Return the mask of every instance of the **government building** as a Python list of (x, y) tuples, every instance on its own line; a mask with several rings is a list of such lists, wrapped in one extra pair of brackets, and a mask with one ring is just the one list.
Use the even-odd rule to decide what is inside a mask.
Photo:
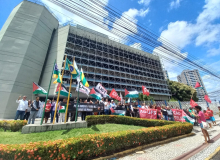
[(181, 74), (177, 76), (178, 83), (179, 82), (185, 84), (192, 87), (193, 88), (195, 88), (196, 82), (199, 82), (202, 88), (195, 89), (197, 90), (197, 96), (200, 102), (203, 101), (205, 101), (204, 98), (205, 95), (208, 95), (204, 84), (202, 79), (200, 75), (198, 70), (196, 69), (194, 70), (183, 70)]
[[(133, 88), (142, 93), (142, 85), (146, 86), (150, 91), (151, 96), (156, 100), (168, 100), (170, 96), (170, 92), (164, 76), (163, 70), (158, 56), (142, 51), (112, 40), (106, 35), (80, 25), (68, 23), (64, 25), (60, 25), (58, 20), (54, 14), (43, 4), (30, 2), (30, 1), (23, 1), (14, 8), (0, 31), (0, 53), (1, 57), (0, 66), (0, 98), (1, 104), (0, 119), (7, 118), (14, 118), (17, 107), (16, 100), (20, 95), (26, 95), (30, 99), (34, 99), (35, 95), (32, 94), (32, 83), (36, 82), (47, 91), (53, 67), (54, 61), (56, 60), (58, 67), (62, 71), (63, 63), (66, 55), (71, 62), (74, 56), (79, 69), (82, 68), (86, 78), (91, 88), (100, 83), (110, 92), (113, 88), (119, 93), (121, 92), (124, 98), (124, 88)], [(64, 70), (63, 82), (68, 88), (70, 84), (70, 71)], [(56, 85), (52, 84), (49, 93), (49, 99), (57, 96), (55, 93)], [(76, 98), (77, 94), (76, 90), (76, 81), (73, 80), (71, 89), (73, 97), (71, 98)], [(87, 98), (87, 96), (80, 93), (80, 98)], [(42, 99), (46, 96), (39, 95)]]

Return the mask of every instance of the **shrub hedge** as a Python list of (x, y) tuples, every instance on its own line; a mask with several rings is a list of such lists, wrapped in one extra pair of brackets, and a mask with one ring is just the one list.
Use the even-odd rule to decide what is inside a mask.
[(27, 124), (27, 121), (25, 120), (0, 120), (0, 129), (6, 131), (16, 132), (17, 131), (21, 131), (22, 127)]
[(90, 135), (90, 134), (77, 137), (60, 140), (51, 141), (43, 142), (37, 142), (26, 144), (21, 145), (16, 144), (12, 145), (4, 145), (0, 144), (0, 159), (18, 159), (22, 160), (31, 159), (52, 159), (56, 160), (61, 159), (65, 159), (69, 160), (74, 159), (83, 159), (81, 160), (90, 159), (99, 156), (103, 156), (109, 154), (122, 150), (141, 145), (164, 139), (164, 138), (177, 136), (182, 134), (186, 134), (191, 132), (193, 127), (190, 123), (186, 123), (163, 121), (153, 120), (134, 118), (119, 116), (88, 116), (87, 121), (89, 125), (108, 123), (129, 124), (150, 127), (148, 128), (133, 130), (121, 131), (109, 133), (95, 134)]

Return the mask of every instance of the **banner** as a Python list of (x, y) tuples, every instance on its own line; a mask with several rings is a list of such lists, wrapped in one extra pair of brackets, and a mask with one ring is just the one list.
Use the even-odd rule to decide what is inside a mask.
[(184, 110), (175, 109), (171, 109), (173, 112), (175, 122), (176, 121), (185, 122), (185, 119), (182, 117), (186, 114), (182, 111)]
[(95, 88), (96, 92), (98, 92), (103, 96), (101, 97), (105, 97), (103, 98), (107, 97), (108, 93), (107, 95), (107, 90), (100, 84), (102, 83), (98, 83), (96, 87)]
[(140, 118), (153, 119), (157, 119), (157, 109), (147, 109), (139, 108), (139, 112)]
[(85, 94), (88, 96), (90, 92), (90, 89), (89, 88), (84, 86), (81, 82), (78, 82), (78, 84), (76, 88), (76, 91), (80, 90), (78, 91)]

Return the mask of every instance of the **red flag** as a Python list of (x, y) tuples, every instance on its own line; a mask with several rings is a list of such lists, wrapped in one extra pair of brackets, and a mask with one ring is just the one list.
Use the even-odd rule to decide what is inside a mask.
[(197, 88), (201, 87), (200, 83), (198, 82), (196, 82), (195, 88)]
[(111, 113), (115, 113), (115, 111), (111, 106), (110, 111), (111, 109)]
[(199, 105), (194, 101), (192, 99), (190, 100), (190, 104), (193, 108), (194, 107)]
[(109, 96), (119, 101), (121, 101), (121, 98), (120, 98), (115, 90), (116, 89), (112, 89), (111, 94), (110, 92)]
[(208, 103), (211, 103), (211, 101), (209, 97), (207, 96), (209, 95), (205, 95), (204, 98)]
[(144, 96), (145, 95), (149, 96), (150, 93), (148, 89), (144, 86), (142, 86), (142, 91)]

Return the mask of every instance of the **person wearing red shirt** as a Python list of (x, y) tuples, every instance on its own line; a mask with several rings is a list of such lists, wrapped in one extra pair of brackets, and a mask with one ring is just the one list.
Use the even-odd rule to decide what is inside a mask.
[(212, 128), (210, 116), (209, 115), (206, 111), (205, 109), (203, 112), (207, 123), (209, 124), (210, 128)]
[(215, 119), (213, 115), (213, 111), (208, 107), (207, 108), (207, 112), (209, 115), (212, 122), (215, 127), (216, 123)]
[(47, 101), (45, 111), (44, 117), (45, 119), (45, 123), (47, 123), (49, 116), (50, 118), (50, 114), (51, 106), (50, 99), (47, 99)]

